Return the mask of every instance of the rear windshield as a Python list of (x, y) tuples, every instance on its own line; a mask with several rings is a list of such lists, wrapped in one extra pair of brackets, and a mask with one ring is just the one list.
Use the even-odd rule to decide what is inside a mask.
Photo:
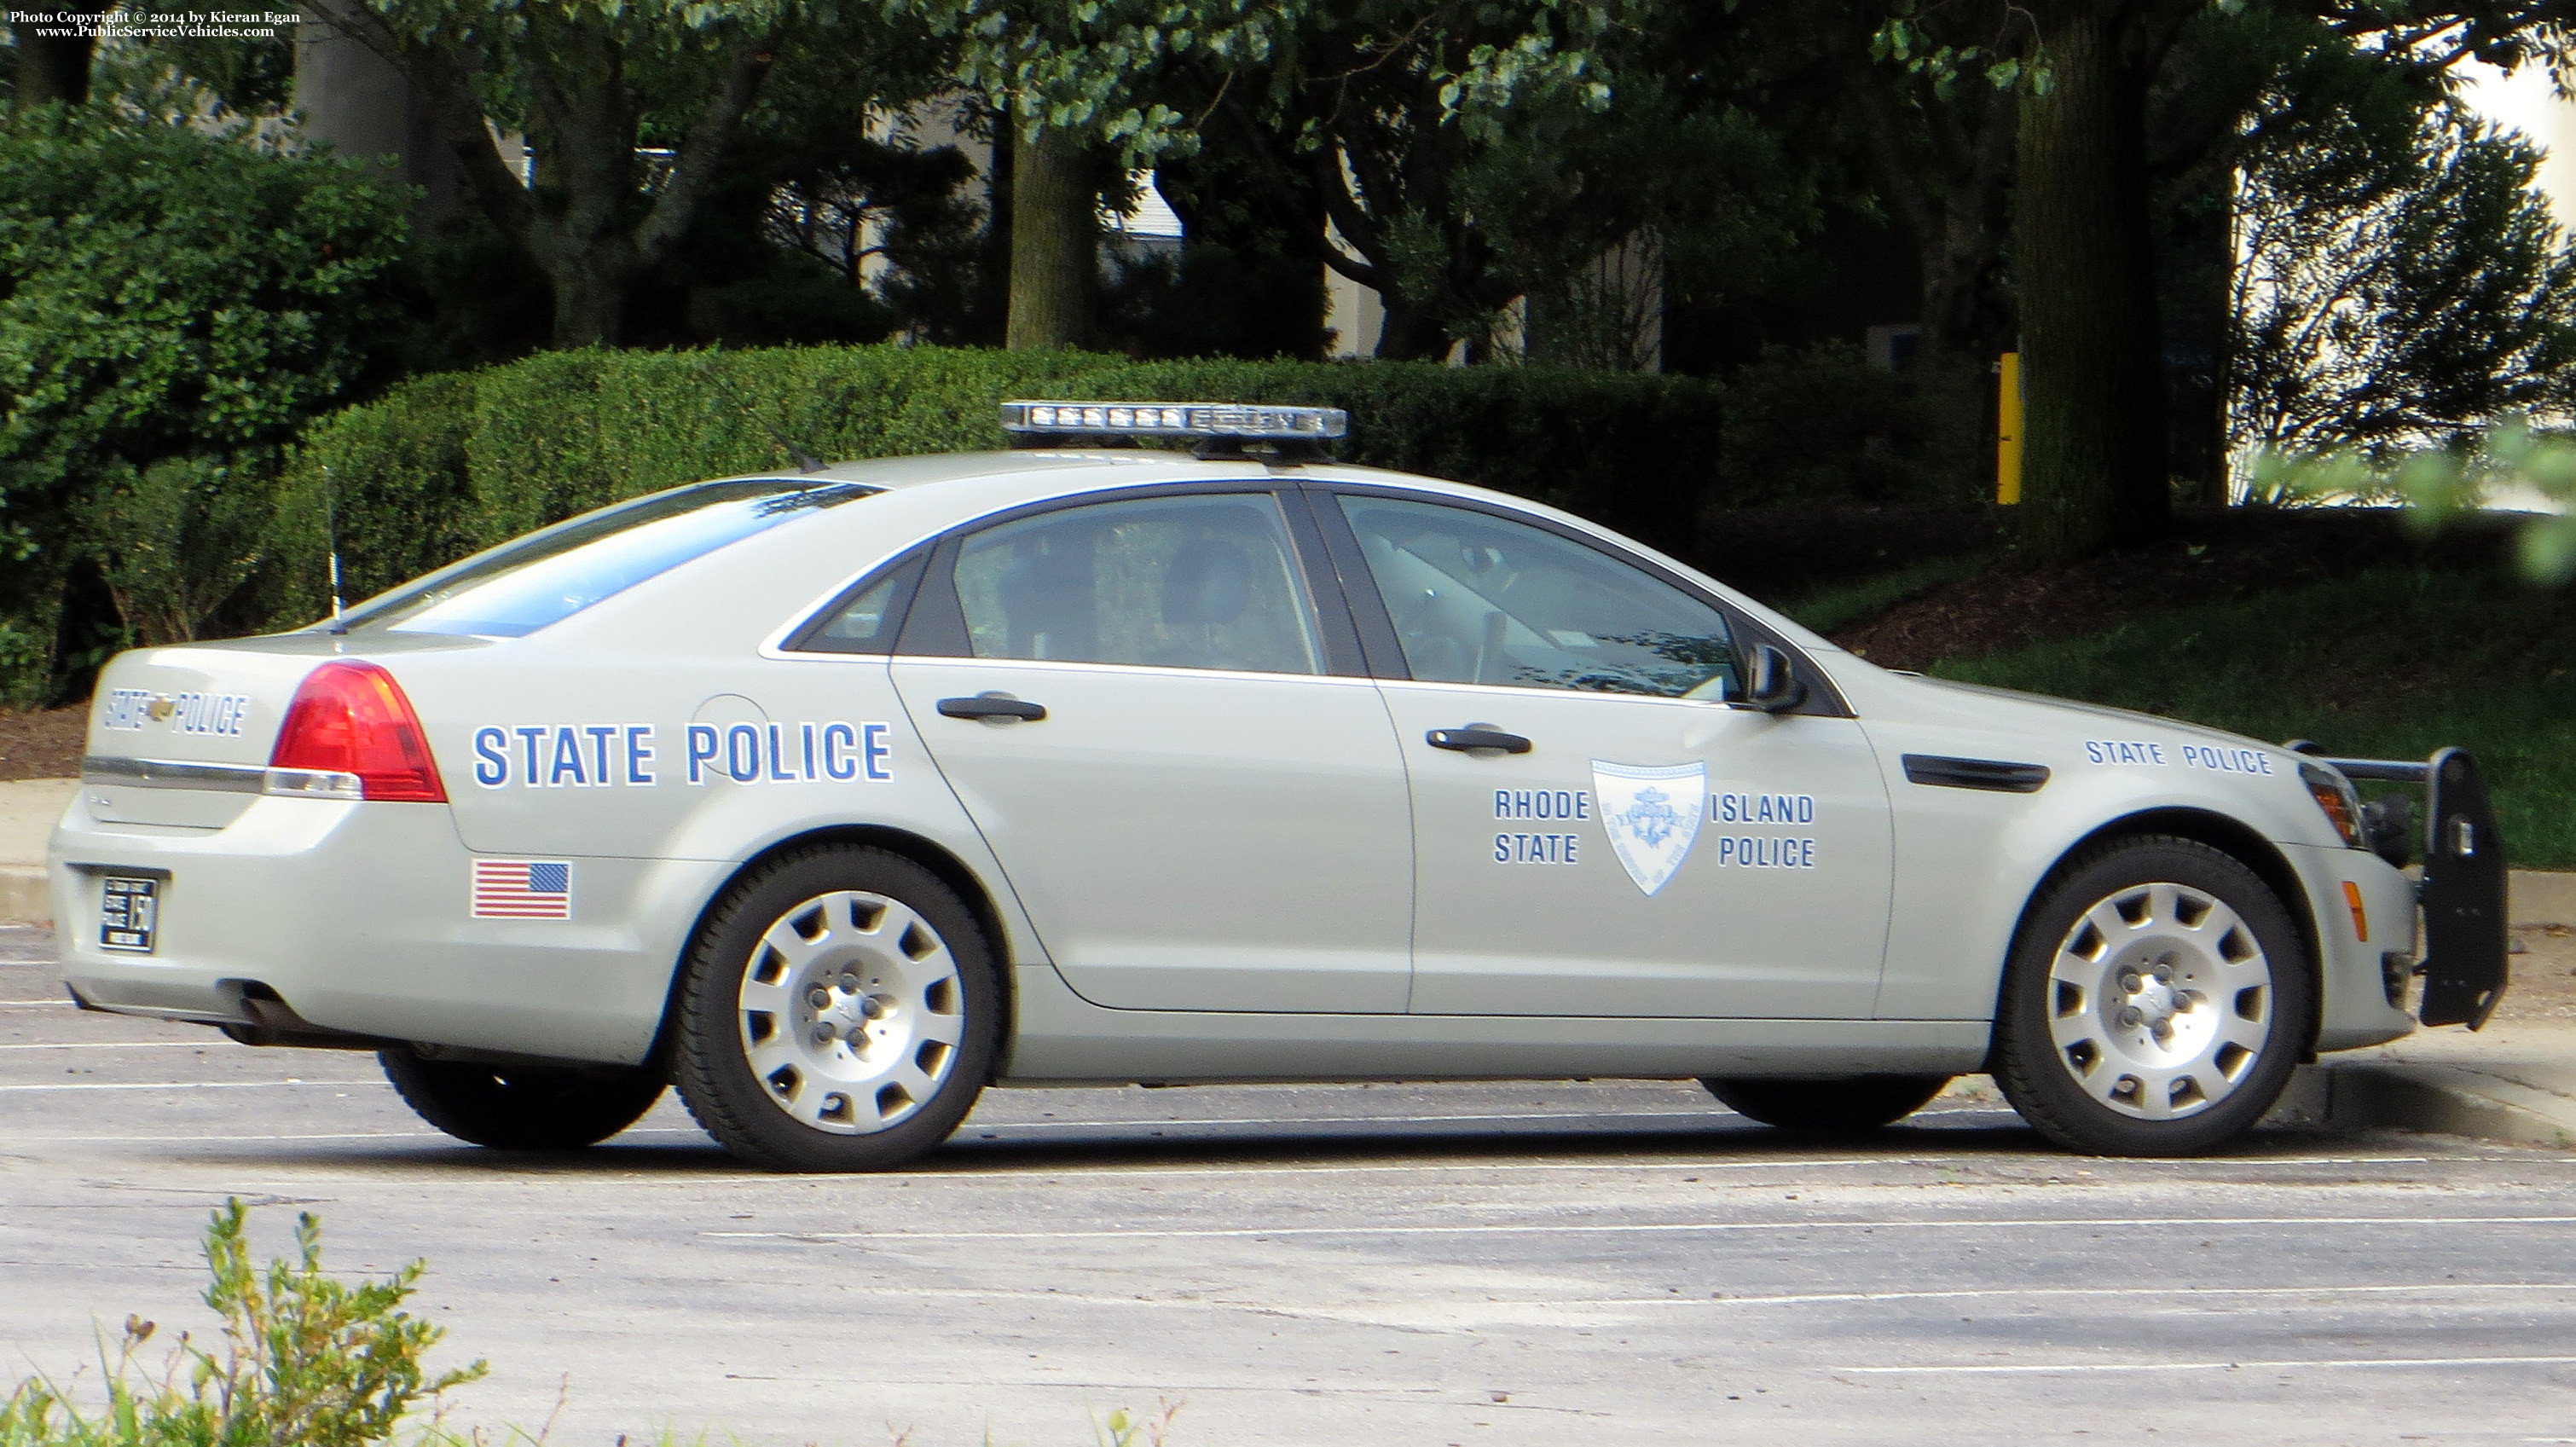
[(599, 510), (541, 530), (370, 599), (327, 628), (517, 637), (548, 626), (670, 569), (783, 523), (881, 491), (847, 482), (819, 486), (785, 478), (699, 483)]

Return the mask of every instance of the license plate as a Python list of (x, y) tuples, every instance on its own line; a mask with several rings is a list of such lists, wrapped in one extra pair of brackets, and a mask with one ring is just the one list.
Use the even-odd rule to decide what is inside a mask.
[(111, 875), (102, 878), (99, 942), (101, 949), (148, 954), (156, 947), (159, 879)]

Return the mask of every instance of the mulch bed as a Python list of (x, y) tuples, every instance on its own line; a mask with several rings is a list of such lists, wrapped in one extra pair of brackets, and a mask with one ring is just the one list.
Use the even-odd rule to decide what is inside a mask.
[(88, 710), (85, 704), (62, 708), (34, 711), (0, 710), (0, 781), (77, 776), (84, 749)]
[(2382, 567), (2484, 568), (2505, 555), (2513, 519), (2482, 519), (2426, 540), (2394, 512), (2375, 510), (2239, 511), (2188, 516), (2164, 539), (2056, 570), (2016, 567), (2007, 556), (1988, 572), (1932, 589), (1836, 634), (1834, 641), (1886, 667), (1919, 669), (1944, 659), (1966, 657), (2055, 639), (2103, 634), (2140, 616), (2211, 603), (2232, 602)]

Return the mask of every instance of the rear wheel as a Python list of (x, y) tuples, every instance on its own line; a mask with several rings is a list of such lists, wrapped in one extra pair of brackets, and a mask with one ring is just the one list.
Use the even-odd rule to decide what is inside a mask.
[(2198, 841), (2160, 836), (2113, 842), (2078, 860), (2034, 907), (2008, 964), (1995, 1034), (1995, 1078), (2008, 1099), (2035, 1128), (2062, 1147), (2106, 1155), (2184, 1155), (2210, 1151), (2254, 1125), (2279, 1098), (2307, 1039), (2316, 1004), (2306, 948), (2282, 901), (2243, 863)]
[(431, 1126), (470, 1144), (505, 1150), (556, 1150), (586, 1147), (616, 1135), (642, 1117), (660, 1097), (666, 1085), (657, 1074), (605, 1068), (491, 1065), (428, 1059), (407, 1050), (380, 1051), (379, 1062), (401, 1097)]
[(1773, 1127), (1812, 1133), (1847, 1134), (1878, 1129), (1914, 1112), (1934, 1098), (1950, 1082), (1947, 1076), (1867, 1075), (1820, 1079), (1744, 1077), (1703, 1079), (1702, 1084), (1724, 1105), (1742, 1115)]
[(943, 1141), (971, 1108), (989, 1076), (998, 1047), (1000, 996), (989, 947), (972, 913), (947, 885), (912, 860), (873, 848), (834, 847), (785, 856), (737, 882), (712, 912), (689, 957), (678, 1003), (675, 1073), (682, 1096), (701, 1125), (730, 1151), (755, 1164), (786, 1171), (862, 1171), (898, 1166)]

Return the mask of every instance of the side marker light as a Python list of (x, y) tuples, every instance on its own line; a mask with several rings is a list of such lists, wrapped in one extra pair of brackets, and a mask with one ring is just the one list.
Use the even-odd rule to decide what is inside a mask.
[(2346, 880), (2341, 886), (2358, 942), (2367, 943), (2370, 938), (2365, 906), (2358, 883)]

